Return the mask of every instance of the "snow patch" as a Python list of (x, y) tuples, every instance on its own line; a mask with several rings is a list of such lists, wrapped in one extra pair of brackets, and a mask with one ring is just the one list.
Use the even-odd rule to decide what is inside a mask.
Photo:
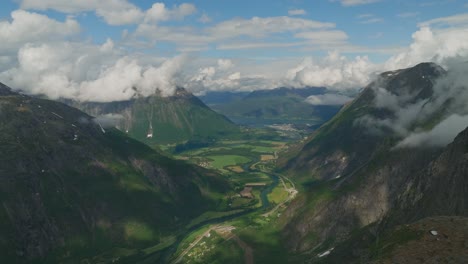
[(321, 258), (329, 255), (334, 249), (335, 248), (331, 248), (326, 251), (317, 255), (320, 259)]

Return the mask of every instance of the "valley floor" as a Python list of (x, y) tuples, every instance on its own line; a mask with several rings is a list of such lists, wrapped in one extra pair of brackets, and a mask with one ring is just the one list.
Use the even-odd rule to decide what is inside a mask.
[[(190, 225), (199, 227), (189, 233), (178, 243), (177, 248), (171, 258), (169, 258), (170, 263), (263, 263), (269, 260), (274, 262), (278, 261), (278, 256), (271, 256), (270, 252), (287, 252), (283, 250), (277, 251), (282, 248), (279, 237), (278, 218), (291, 200), (296, 196), (298, 192), (294, 184), (290, 179), (273, 172), (278, 153), (285, 150), (288, 146), (285, 141), (240, 141), (221, 141), (215, 146), (187, 151), (179, 154), (175, 158), (188, 160), (201, 166), (218, 170), (235, 186), (234, 192), (226, 194), (227, 206), (231, 211), (206, 213), (193, 221)], [(279, 258), (285, 259), (286, 255)]]

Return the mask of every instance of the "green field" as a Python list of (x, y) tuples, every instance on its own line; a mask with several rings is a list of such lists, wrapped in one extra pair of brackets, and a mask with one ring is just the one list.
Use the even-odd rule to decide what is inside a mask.
[(278, 204), (284, 201), (288, 198), (288, 193), (283, 187), (280, 183), (276, 188), (273, 189), (273, 190), (268, 196), (269, 201), (273, 203)]
[(234, 165), (239, 165), (247, 163), (251, 161), (248, 157), (236, 155), (220, 155), (216, 156), (207, 156), (208, 159), (212, 160), (211, 164), (213, 168), (215, 168), (219, 170), (225, 170), (223, 169), (227, 166)]

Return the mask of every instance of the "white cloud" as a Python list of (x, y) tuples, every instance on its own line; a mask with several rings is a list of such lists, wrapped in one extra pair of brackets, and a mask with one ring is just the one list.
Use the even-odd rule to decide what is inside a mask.
[(94, 11), (99, 16), (103, 18), (108, 24), (113, 25), (131, 24), (138, 23), (144, 16), (144, 12), (134, 5), (125, 0), (86, 0), (74, 1), (52, 0), (23, 0), (19, 3), (22, 9), (46, 10), (50, 9), (65, 13), (76, 13)]
[(172, 20), (180, 20), (187, 16), (188, 16), (196, 12), (196, 7), (192, 4), (184, 3), (178, 6), (174, 5), (173, 9), (167, 9), (164, 3), (154, 3), (151, 8), (147, 10), (145, 17), (145, 22), (152, 22)]
[[(264, 18), (256, 17), (249, 19), (240, 18), (224, 21), (215, 25), (202, 30), (194, 27), (166, 27), (153, 24), (145, 23), (140, 24), (134, 33), (127, 36), (127, 40), (130, 44), (133, 39), (139, 39), (143, 38), (155, 42), (160, 41), (172, 42), (179, 46), (179, 50), (200, 50), (206, 48), (208, 44), (219, 43), (216, 49), (245, 49), (271, 47), (275, 47), (296, 46), (290, 42), (284, 43), (261, 42), (261, 40), (271, 35), (285, 33), (292, 33), (310, 30), (321, 30), (335, 27), (335, 24), (283, 16), (281, 17), (266, 17)], [(242, 38), (242, 42), (238, 41)]]
[(465, 14), (459, 14), (451, 16), (438, 18), (423, 22), (419, 23), (419, 27), (438, 26), (448, 26), (446, 25), (453, 26), (468, 25), (468, 13), (463, 13)]
[(86, 0), (74, 1), (52, 0), (21, 0), (21, 9), (47, 10), (50, 9), (65, 13), (73, 14), (83, 12), (95, 12), (98, 16), (103, 18), (109, 25), (117, 25), (136, 24), (143, 21), (152, 22), (172, 20), (179, 20), (196, 12), (196, 8), (193, 4), (183, 3), (178, 6), (176, 5), (171, 9), (166, 8), (165, 3), (154, 3), (151, 8), (145, 11), (141, 10), (140, 8), (126, 0)]
[(382, 0), (330, 0), (333, 2), (339, 1), (343, 6), (353, 6), (369, 4), (379, 2)]
[(303, 15), (307, 14), (307, 12), (303, 9), (290, 9), (292, 10), (288, 10), (288, 15), (292, 16)]
[(328, 31), (315, 31), (301, 32), (294, 35), (294, 37), (303, 39), (307, 39), (312, 41), (315, 43), (329, 43), (342, 42), (347, 40), (348, 39), (348, 35), (344, 32), (339, 30), (332, 30)]
[(16, 51), (17, 47), (29, 42), (44, 42), (62, 39), (79, 33), (80, 27), (77, 21), (71, 18), (67, 18), (64, 22), (57, 21), (49, 18), (47, 16), (22, 10), (16, 10), (11, 13), (12, 21), (0, 21), (0, 38), (2, 41), (2, 45), (0, 45), (0, 54), (9, 51)]
[(446, 119), (438, 124), (432, 130), (423, 132), (416, 132), (411, 134), (397, 144), (396, 148), (411, 147), (419, 147), (423, 146), (430, 147), (434, 146), (437, 147), (443, 147), (447, 145), (453, 141), (457, 135), (468, 127), (468, 116), (462, 116), (455, 114), (450, 116)]
[(320, 61), (315, 61), (311, 58), (307, 58), (298, 66), (288, 71), (287, 78), (297, 87), (311, 86), (326, 87), (334, 89), (355, 89), (363, 87), (370, 81), (372, 73), (377, 70), (376, 66), (370, 62), (368, 58), (357, 56), (354, 60), (350, 60), (343, 56), (335, 52), (332, 52), (324, 59)]
[(343, 105), (352, 100), (353, 98), (344, 95), (336, 94), (325, 94), (323, 95), (315, 95), (309, 96), (306, 100), (307, 103), (314, 105)]
[(233, 60), (227, 59), (218, 59), (218, 66), (220, 70), (224, 71), (229, 69), (233, 67), (234, 65), (232, 61)]
[(21, 48), (18, 53), (18, 66), (4, 72), (0, 73), (0, 78), (13, 87), (20, 88), (30, 94), (44, 94), (51, 98), (71, 98), (86, 101), (96, 101), (101, 102), (127, 100), (138, 94), (146, 96), (154, 93), (158, 90), (164, 95), (169, 95), (173, 93), (177, 85), (177, 79), (186, 59), (185, 55), (165, 60), (157, 66), (153, 66), (155, 61), (145, 63), (143, 59), (127, 56), (112, 47), (111, 40), (100, 46), (76, 43), (62, 43), (34, 45), (30, 44)]
[(421, 62), (426, 62), (430, 61), (442, 64), (449, 58), (458, 57), (463, 57), (468, 55), (468, 27), (464, 28), (450, 28), (435, 31), (428, 27), (423, 27), (413, 34), (413, 43), (404, 51), (392, 57), (384, 63), (384, 69), (395, 69), (406, 68)]
[(311, 29), (317, 29), (334, 28), (336, 24), (322, 22), (311, 20), (287, 17), (288, 16), (281, 16), (279, 17), (267, 17), (263, 18), (259, 17), (254, 17), (250, 19), (237, 18), (235, 19), (225, 21), (218, 24), (213, 27), (208, 29), (210, 33), (218, 38), (224, 38), (228, 37), (231, 38), (237, 36), (249, 36), (257, 38), (273, 33), (290, 32), (301, 31)]

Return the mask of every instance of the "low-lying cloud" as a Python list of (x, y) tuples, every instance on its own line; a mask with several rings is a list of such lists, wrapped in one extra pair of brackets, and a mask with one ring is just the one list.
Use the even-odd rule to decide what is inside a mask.
[(438, 124), (431, 131), (417, 132), (412, 133), (396, 145), (397, 148), (410, 147), (419, 147), (423, 146), (432, 147), (443, 147), (447, 145), (452, 142), (457, 135), (468, 127), (468, 116), (462, 116), (455, 114), (450, 116), (446, 119)]
[(125, 117), (119, 114), (105, 114), (107, 115), (102, 115), (97, 117), (93, 119), (94, 122), (98, 124), (102, 127), (105, 128), (109, 128), (116, 127), (124, 118)]
[(308, 97), (305, 101), (310, 104), (313, 105), (343, 105), (352, 100), (354, 99), (352, 98), (344, 95), (336, 94), (326, 94), (322, 95), (313, 95)]

